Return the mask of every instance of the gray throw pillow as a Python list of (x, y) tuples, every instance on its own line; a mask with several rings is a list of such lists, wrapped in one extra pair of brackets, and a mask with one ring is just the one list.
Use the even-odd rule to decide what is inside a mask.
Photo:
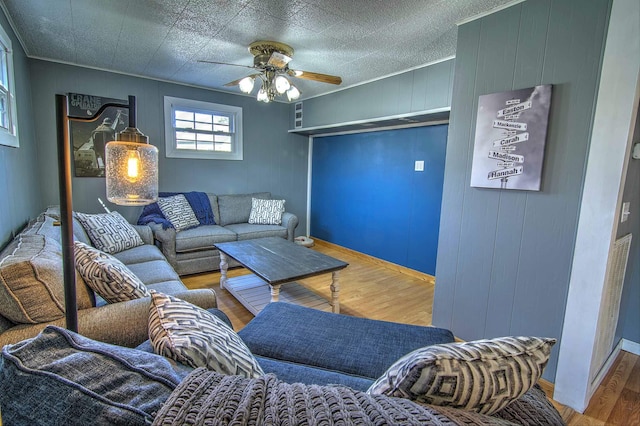
[(96, 214), (74, 213), (75, 217), (79, 220), (94, 246), (104, 252), (111, 254), (116, 253), (145, 244), (133, 226), (126, 221), (118, 212), (113, 211), (105, 214)]
[(98, 250), (81, 242), (74, 242), (75, 260), (75, 266), (85, 282), (90, 287), (108, 303), (113, 303), (131, 300), (151, 296), (143, 282), (120, 261), (114, 257)]
[(502, 409), (531, 389), (539, 379), (549, 359), (551, 348), (557, 339), (532, 337), (503, 337), (494, 339), (436, 345), (420, 348), (404, 356), (395, 363), (366, 391), (374, 396), (380, 394), (408, 399), (427, 404), (454, 407), (490, 415)]
[(281, 225), (282, 221), (282, 215), (285, 211), (285, 200), (268, 200), (252, 198), (252, 206), (248, 223), (251, 224), (277, 225)]
[(155, 353), (165, 356), (192, 367), (204, 367), (223, 374), (244, 376), (248, 378), (259, 377), (265, 373), (251, 352), (238, 335), (220, 319), (212, 313), (177, 298), (153, 291), (149, 317), (149, 337)]
[(170, 394), (188, 373), (173, 369), (167, 360), (157, 355), (95, 341), (58, 327), (48, 326), (37, 337), (4, 347), (0, 361), (0, 402), (3, 423), (7, 425), (149, 425)]
[(168, 197), (162, 197), (158, 199), (157, 203), (160, 209), (167, 220), (169, 220), (177, 232), (199, 226), (200, 224), (191, 206), (185, 196), (181, 194)]

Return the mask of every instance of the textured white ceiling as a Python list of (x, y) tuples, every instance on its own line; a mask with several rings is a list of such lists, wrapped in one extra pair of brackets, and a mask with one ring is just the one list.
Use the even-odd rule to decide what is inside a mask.
[(296, 79), (303, 99), (392, 74), (455, 55), (457, 27), (456, 23), (513, 1), (509, 0), (0, 0), (28, 56), (38, 58), (239, 93), (238, 87), (226, 88), (224, 84), (250, 74), (251, 70), (230, 66), (199, 63), (200, 59), (250, 66), (254, 63), (246, 47), (255, 40), (273, 40), (289, 44), (296, 50), (290, 68), (342, 76), (343, 82), (341, 86)]

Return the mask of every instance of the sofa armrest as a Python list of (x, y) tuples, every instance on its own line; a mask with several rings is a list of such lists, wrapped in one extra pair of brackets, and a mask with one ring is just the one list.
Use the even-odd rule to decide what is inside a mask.
[[(126, 301), (78, 311), (78, 330), (80, 334), (95, 340), (127, 347), (135, 347), (148, 339), (148, 322), (150, 297)], [(25, 339), (34, 337), (48, 325), (53, 325), (65, 327), (65, 317), (58, 320), (46, 323), (18, 325), (6, 331), (0, 335), (0, 348), (6, 344), (15, 343)], [(206, 309), (217, 307), (215, 292), (211, 289), (186, 290), (173, 294), (173, 296)]]
[(298, 225), (299, 220), (295, 214), (288, 212), (284, 212), (282, 216), (282, 226), (287, 227), (287, 239), (290, 241), (294, 241), (295, 235), (295, 230)]
[(160, 248), (163, 254), (167, 259), (173, 268), (176, 269), (177, 264), (176, 255), (176, 232), (174, 228), (163, 229), (162, 225), (153, 223), (148, 225), (152, 230), (155, 240), (160, 243)]
[(144, 243), (147, 244), (153, 245), (154, 243), (154, 238), (152, 229), (147, 225), (132, 225), (136, 230), (141, 237)]

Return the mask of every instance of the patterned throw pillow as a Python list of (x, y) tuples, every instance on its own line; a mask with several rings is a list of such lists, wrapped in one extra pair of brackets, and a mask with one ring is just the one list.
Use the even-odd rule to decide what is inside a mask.
[(167, 220), (169, 220), (177, 232), (187, 229), (195, 227), (200, 225), (200, 223), (195, 215), (191, 206), (184, 195), (179, 194), (171, 197), (162, 197), (158, 199), (157, 203), (160, 209)]
[(265, 374), (253, 355), (238, 335), (221, 320), (205, 310), (182, 300), (160, 293), (152, 291), (152, 302), (150, 307), (149, 324), (149, 337), (155, 353), (159, 354), (195, 368), (202, 367), (229, 375), (238, 375), (249, 378), (256, 378)]
[(548, 361), (552, 345), (556, 344), (556, 339), (531, 337), (503, 337), (494, 339), (470, 342), (435, 345), (418, 349), (406, 355), (397, 361), (366, 391), (370, 394), (379, 394), (410, 399), (422, 403), (458, 408), (490, 415), (502, 409), (532, 388), (539, 379)]
[(282, 221), (282, 215), (285, 210), (285, 200), (269, 200), (252, 198), (252, 207), (248, 223), (253, 224), (281, 225)]
[(143, 240), (133, 226), (122, 217), (119, 213), (114, 211), (106, 214), (96, 214), (74, 213), (75, 217), (79, 220), (94, 246), (104, 252), (112, 254), (120, 252), (124, 250), (143, 245)]
[(88, 286), (109, 303), (113, 303), (131, 300), (151, 296), (143, 282), (136, 276), (121, 262), (112, 256), (79, 241), (74, 241), (75, 257), (75, 264), (76, 268)]

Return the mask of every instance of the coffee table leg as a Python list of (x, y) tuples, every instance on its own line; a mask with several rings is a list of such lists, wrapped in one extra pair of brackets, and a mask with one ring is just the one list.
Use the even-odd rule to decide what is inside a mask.
[(277, 302), (279, 301), (279, 297), (280, 285), (270, 285), (271, 293), (271, 302)]
[(228, 262), (227, 257), (224, 253), (220, 251), (219, 253), (220, 255), (220, 274), (221, 272), (220, 281), (220, 288), (223, 289), (227, 282), (227, 278)]
[(339, 294), (340, 287), (339, 282), (339, 271), (333, 271), (332, 274), (332, 281), (330, 286), (332, 298), (332, 309), (333, 313), (340, 313)]

